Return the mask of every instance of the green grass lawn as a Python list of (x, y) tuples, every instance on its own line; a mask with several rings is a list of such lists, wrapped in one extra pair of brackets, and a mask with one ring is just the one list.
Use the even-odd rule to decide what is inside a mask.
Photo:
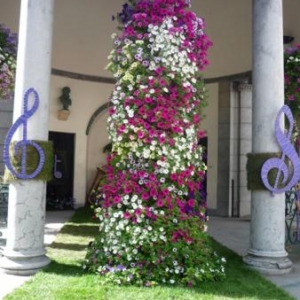
[(72, 218), (63, 228), (58, 235), (55, 241), (48, 248), (48, 256), (52, 259), (52, 263), (45, 269), (39, 272), (31, 279), (22, 286), (3, 299), (8, 300), (42, 300), (82, 300), (86, 299), (115, 300), (186, 300), (190, 299), (201, 300), (205, 300), (214, 299), (218, 300), (233, 299), (262, 299), (277, 300), (281, 299), (285, 300), (294, 299), (271, 283), (266, 280), (258, 273), (248, 268), (244, 265), (240, 256), (215, 242), (216, 251), (227, 259), (227, 269), (226, 267), (227, 279), (223, 282), (205, 283), (197, 288), (167, 287), (161, 286), (152, 288), (105, 286), (100, 284), (101, 280), (100, 276), (83, 272), (80, 266), (80, 261), (84, 258), (86, 246), (94, 237), (97, 233), (98, 229), (98, 225), (91, 220), (91, 212), (87, 209), (81, 209), (76, 212)]

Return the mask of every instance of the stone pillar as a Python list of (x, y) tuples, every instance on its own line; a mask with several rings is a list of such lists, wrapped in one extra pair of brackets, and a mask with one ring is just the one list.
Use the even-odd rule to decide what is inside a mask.
[(247, 154), (252, 151), (252, 85), (247, 83), (238, 83), (239, 99), (239, 130), (239, 149), (238, 153), (239, 175), (239, 188), (238, 186), (239, 194), (239, 216), (242, 217), (249, 216), (251, 207), (251, 192), (247, 188), (247, 173), (246, 169), (247, 159)]
[(219, 112), (218, 127), (218, 169), (217, 176), (218, 174), (217, 183), (217, 209), (216, 214), (219, 216), (229, 216), (231, 213), (231, 205), (230, 201), (231, 197), (231, 173), (230, 175), (231, 167), (231, 148), (232, 136), (231, 131), (232, 125), (231, 106), (232, 82), (220, 82), (219, 85), (219, 97), (218, 108)]
[[(38, 92), (40, 101), (38, 110), (27, 122), (27, 138), (31, 140), (48, 140), (48, 108), (50, 83), (52, 36), (53, 10), (54, 0), (21, 0), (21, 7), (16, 83), (14, 106), (14, 121), (23, 114), (23, 101), (24, 93), (28, 88), (33, 88)], [(48, 264), (50, 260), (45, 254), (44, 241), (45, 206), (45, 196), (46, 182), (34, 180), (20, 180), (10, 184), (8, 216), (7, 244), (0, 262), (0, 266), (4, 272), (11, 274), (30, 275)], [(20, 126), (13, 139), (18, 140), (22, 140), (23, 128)]]
[[(282, 0), (253, 0), (253, 123), (252, 127), (253, 135), (253, 153), (280, 152), (280, 148), (276, 141), (274, 131), (275, 119), (280, 109), (284, 105), (283, 41)], [(269, 191), (252, 191), (250, 241), (250, 247), (247, 255), (244, 259), (245, 263), (254, 268), (266, 274), (282, 274), (290, 271), (292, 264), (288, 258), (285, 249), (285, 194), (275, 194), (273, 197)]]

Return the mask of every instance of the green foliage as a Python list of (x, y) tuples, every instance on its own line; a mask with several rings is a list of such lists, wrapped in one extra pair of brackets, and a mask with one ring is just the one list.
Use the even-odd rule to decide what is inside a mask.
[[(36, 180), (50, 181), (52, 178), (53, 164), (54, 158), (53, 145), (53, 141), (34, 141), (39, 145), (40, 145), (43, 150), (45, 154), (45, 160), (44, 165), (40, 173), (33, 179)], [(30, 174), (34, 172), (38, 165), (40, 158), (38, 153), (36, 149), (30, 145), (26, 147), (27, 155), (26, 153), (27, 158), (26, 163), (26, 174)], [(16, 142), (10, 143), (10, 155), (11, 163), (14, 168), (17, 172), (20, 172), (21, 168), (22, 155), (21, 151), (13, 155)], [(18, 180), (8, 169), (5, 169), (3, 180), (4, 182), (8, 183)]]
[[(129, 223), (123, 226), (121, 220), (115, 215), (116, 221), (109, 229), (105, 226), (100, 226), (100, 231), (95, 242), (91, 244), (88, 250), (87, 258), (83, 264), (84, 268), (99, 274), (105, 274), (105, 283), (110, 282), (120, 284), (154, 286), (161, 282), (168, 284), (174, 284), (180, 282), (184, 285), (195, 286), (205, 281), (217, 281), (225, 278), (225, 268), (224, 270), (225, 259), (220, 257), (212, 250), (213, 246), (206, 233), (203, 232), (205, 225), (199, 222), (198, 217), (191, 217), (184, 220), (178, 221), (175, 214), (168, 216), (158, 215), (155, 223), (151, 223), (144, 219), (141, 223), (133, 225)], [(108, 251), (110, 244), (114, 245), (111, 252)], [(169, 236), (172, 236), (172, 241), (165, 242)], [(132, 262), (129, 269), (127, 260)], [(113, 255), (114, 251), (123, 255)], [(185, 234), (189, 230), (189, 234), (188, 238)], [(115, 268), (107, 265), (107, 262), (108, 262)], [(141, 261), (145, 264), (136, 263)], [(177, 235), (174, 234), (176, 228)], [(101, 209), (102, 208), (98, 208), (98, 213)]]
[[(248, 158), (246, 167), (247, 171), (247, 188), (250, 190), (266, 190), (261, 178), (261, 172), (263, 164), (269, 159), (275, 157), (281, 157), (281, 153), (248, 153), (247, 156)], [(270, 184), (275, 183), (275, 182), (278, 170), (274, 169), (269, 172), (268, 176), (268, 180)], [(281, 180), (279, 180), (279, 185), (281, 182)]]

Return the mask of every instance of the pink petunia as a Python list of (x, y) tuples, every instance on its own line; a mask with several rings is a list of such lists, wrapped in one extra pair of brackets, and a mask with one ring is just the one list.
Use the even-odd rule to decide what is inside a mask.
[(142, 210), (139, 208), (137, 208), (134, 212), (136, 216), (140, 216), (142, 214)]
[(116, 205), (117, 204), (121, 202), (121, 197), (119, 196), (115, 196), (113, 201)]
[(127, 212), (124, 212), (123, 217), (126, 219), (130, 219), (131, 216), (129, 212), (125, 211)]
[(118, 131), (119, 133), (123, 133), (125, 131), (126, 127), (125, 123), (124, 125), (123, 123), (120, 127), (119, 125)]
[(147, 200), (151, 197), (150, 196), (149, 194), (145, 192), (145, 193), (142, 194), (142, 198), (143, 200)]
[(141, 139), (144, 137), (144, 132), (140, 131), (138, 131), (137, 134), (138, 138)]
[(174, 173), (173, 172), (170, 176), (170, 179), (174, 181), (178, 180), (177, 179), (177, 175)]
[(162, 144), (164, 143), (166, 139), (165, 138), (164, 136), (160, 136), (158, 139), (159, 143)]
[(161, 199), (156, 202), (157, 207), (163, 207), (164, 204), (162, 200)]
[(126, 194), (130, 194), (132, 191), (131, 187), (127, 186), (124, 188), (124, 193)]
[(193, 208), (195, 204), (195, 200), (193, 199), (189, 199), (188, 202), (187, 202), (190, 207)]

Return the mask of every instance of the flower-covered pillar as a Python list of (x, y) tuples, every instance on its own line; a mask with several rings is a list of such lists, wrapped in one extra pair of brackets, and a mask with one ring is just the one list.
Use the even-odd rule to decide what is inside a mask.
[[(253, 110), (252, 141), (253, 145), (252, 150), (254, 154), (261, 153), (277, 153), (281, 151), (277, 143), (274, 131), (275, 119), (279, 111), (284, 104), (284, 82), (283, 59), (283, 31), (282, 8), (282, 0), (253, 0)], [(252, 190), (250, 248), (247, 256), (243, 259), (247, 264), (267, 274), (281, 274), (289, 271), (292, 265), (285, 250), (285, 193), (272, 195), (269, 191)]]
[(94, 209), (100, 223), (99, 233), (94, 242), (90, 244), (83, 267), (89, 271), (105, 276), (108, 281), (118, 284), (135, 284), (149, 286), (160, 284), (182, 284), (190, 286), (197, 285), (207, 280), (218, 280), (224, 277), (224, 259), (218, 257), (209, 241), (206, 234), (205, 195), (203, 188), (206, 168), (202, 158), (202, 148), (198, 146), (199, 140), (203, 135), (200, 125), (202, 117), (202, 107), (206, 105), (205, 94), (201, 72), (207, 64), (207, 51), (211, 43), (204, 30), (205, 26), (203, 20), (190, 10), (190, 0), (129, 0), (118, 15), (121, 32), (114, 36), (114, 47), (111, 53), (108, 69), (112, 71), (117, 80), (111, 99), (110, 115), (108, 121), (109, 135), (112, 142), (112, 151), (106, 166), (106, 175), (101, 184), (101, 189), (95, 193), (100, 205)]
[[(48, 108), (50, 84), (52, 36), (53, 10), (54, 0), (21, 0), (21, 6), (20, 23), (15, 94), (13, 119), (17, 124), (22, 122), (16, 122), (20, 116), (24, 116), (23, 122), (26, 118), (27, 132), (28, 139), (43, 141), (48, 140)], [(26, 275), (31, 274), (35, 272), (49, 263), (49, 258), (45, 255), (44, 240), (45, 205), (45, 196), (46, 182), (41, 180), (25, 180), (21, 179), (10, 184), (9, 198), (7, 243), (3, 256), (0, 261), (0, 266), (6, 273)], [(34, 89), (37, 93), (39, 97), (39, 107), (35, 113), (29, 118), (28, 114), (34, 104), (34, 97), (30, 97), (26, 107), (24, 99), (25, 97), (24, 93), (29, 89)], [(25, 126), (19, 126), (14, 135), (14, 140), (20, 140), (24, 139), (24, 135)]]

